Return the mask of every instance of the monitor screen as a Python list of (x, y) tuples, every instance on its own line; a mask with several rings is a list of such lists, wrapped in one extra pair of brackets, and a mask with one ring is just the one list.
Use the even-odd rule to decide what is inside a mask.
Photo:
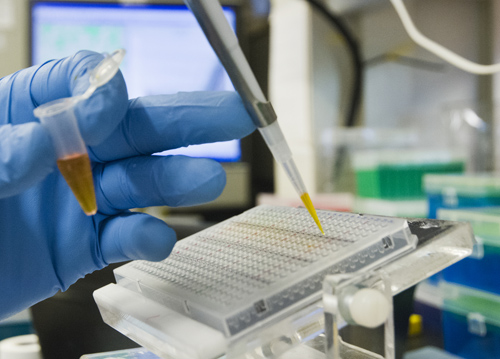
[[(68, 56), (82, 49), (111, 53), (114, 49), (123, 48), (127, 50), (127, 54), (122, 64), (121, 69), (126, 81), (130, 98), (151, 95), (176, 93), (180, 91), (235, 91), (227, 74), (205, 37), (192, 13), (182, 4), (135, 4), (119, 2), (35, 1), (31, 7), (31, 51), (33, 64), (40, 64), (48, 60)], [(241, 158), (240, 140), (198, 145), (167, 152), (161, 154), (184, 154), (192, 156), (213, 158), (222, 161), (237, 161)], [(234, 30), (236, 26), (236, 11), (232, 8), (224, 6), (224, 13)]]

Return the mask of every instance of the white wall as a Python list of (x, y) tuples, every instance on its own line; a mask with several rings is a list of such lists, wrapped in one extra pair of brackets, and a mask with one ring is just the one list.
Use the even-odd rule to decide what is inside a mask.
[(0, 77), (5, 76), (29, 65), (28, 42), (28, 0), (0, 0)]
[[(270, 73), (269, 86), (270, 98), (278, 116), (278, 120), (291, 149), (308, 191), (313, 194), (317, 192), (318, 184), (323, 182), (322, 173), (317, 169), (325, 165), (317, 162), (321, 159), (317, 154), (317, 144), (323, 129), (334, 127), (343, 121), (349, 90), (344, 87), (351, 77), (346, 51), (338, 34), (332, 29), (323, 16), (317, 15), (304, 0), (283, 0), (273, 2), (271, 17)], [(296, 198), (294, 190), (281, 168), (276, 168), (275, 173), (276, 191), (280, 196)]]

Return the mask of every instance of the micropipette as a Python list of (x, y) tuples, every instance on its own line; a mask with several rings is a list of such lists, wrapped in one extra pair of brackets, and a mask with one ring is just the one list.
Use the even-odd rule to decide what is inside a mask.
[(37, 107), (34, 111), (34, 115), (40, 119), (40, 123), (48, 130), (54, 145), (57, 157), (57, 165), (80, 205), (86, 215), (94, 215), (97, 211), (97, 207), (90, 160), (83, 140), (80, 133), (76, 116), (74, 110), (77, 103), (90, 97), (97, 88), (105, 84), (114, 77), (125, 54), (125, 50), (120, 49), (105, 58), (91, 71), (89, 79), (89, 86), (85, 93), (81, 95), (55, 100)]
[(235, 88), (242, 99), (246, 109), (259, 130), (277, 162), (281, 165), (319, 229), (324, 233), (312, 202), (293, 159), (291, 151), (279, 126), (275, 112), (270, 102), (265, 97), (242, 51), (235, 34), (224, 15), (222, 8), (217, 0), (184, 0), (193, 13), (208, 40), (227, 72)]

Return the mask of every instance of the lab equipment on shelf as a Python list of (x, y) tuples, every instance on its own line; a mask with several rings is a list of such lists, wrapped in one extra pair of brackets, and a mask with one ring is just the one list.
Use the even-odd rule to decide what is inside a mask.
[(498, 295), (450, 283), (440, 282), (440, 290), (443, 297), (443, 322), (444, 346), (447, 351), (466, 359), (487, 358), (500, 358), (500, 296)]
[(494, 293), (500, 296), (500, 280), (498, 276), (500, 272), (500, 207), (488, 207), (484, 208), (458, 209), (438, 209), (438, 219), (457, 221), (465, 221), (471, 224), (477, 243), (471, 256), (443, 270), (442, 275), (443, 279), (450, 282)]
[(455, 155), (451, 151), (445, 150), (401, 149), (359, 151), (353, 154), (353, 166), (356, 174), (357, 196), (365, 198), (373, 198), (389, 200), (397, 200), (424, 199), (425, 195), (422, 184), (423, 176), (429, 173), (462, 173), (465, 169), (465, 158), (460, 155)]
[(429, 210), (428, 215), (429, 218), (436, 218), (438, 208), (447, 208), (451, 209), (456, 208), (484, 207), (491, 206), (500, 206), (500, 175), (497, 173), (479, 173), (481, 174), (445, 175), (426, 175), (424, 178), (424, 186), (428, 201)]

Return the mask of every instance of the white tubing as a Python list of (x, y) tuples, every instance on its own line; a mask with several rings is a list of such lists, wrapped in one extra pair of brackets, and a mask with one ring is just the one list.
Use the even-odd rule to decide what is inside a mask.
[(478, 64), (464, 58), (423, 35), (415, 26), (402, 0), (390, 0), (399, 16), (405, 29), (412, 40), (417, 44), (458, 68), (471, 73), (482, 75), (492, 74), (500, 71), (500, 64), (484, 65)]

